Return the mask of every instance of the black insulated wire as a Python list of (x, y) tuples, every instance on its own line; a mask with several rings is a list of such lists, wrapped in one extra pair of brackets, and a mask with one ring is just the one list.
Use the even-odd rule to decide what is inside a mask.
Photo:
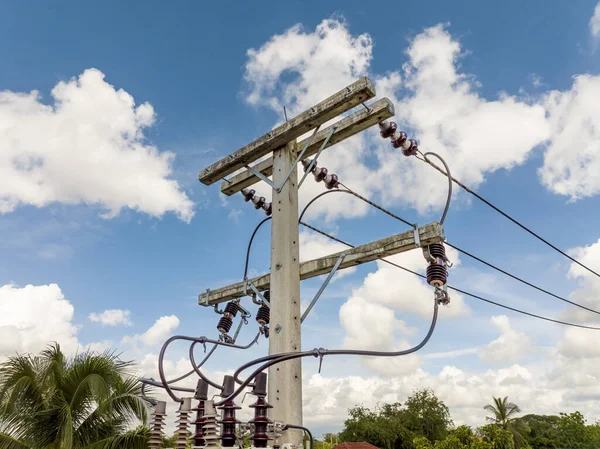
[(446, 242), (446, 244), (461, 253), (491, 268), (524, 284), (548, 295), (555, 298), (572, 305), (587, 311), (600, 315), (600, 311), (595, 310), (560, 296), (542, 288), (506, 271), (474, 255), (450, 243)]
[(448, 165), (442, 157), (436, 153), (432, 152), (427, 152), (423, 154), (423, 158), (429, 163), (430, 163), (428, 156), (433, 156), (440, 160), (446, 169), (446, 173), (448, 178), (448, 190), (446, 204), (440, 220), (440, 224), (444, 225), (443, 224), (446, 218), (450, 205), (452, 197), (452, 178), (450, 170)]
[(284, 431), (288, 428), (293, 429), (303, 430), (309, 438), (310, 444), (310, 449), (314, 449), (314, 441), (313, 436), (310, 430), (307, 428), (303, 426), (288, 424), (286, 424), (283, 429)]
[[(599, 277), (600, 277), (600, 274), (566, 253), (517, 220), (490, 202), (450, 175), (453, 182), (466, 191), (503, 216), (533, 236), (571, 261), (580, 266), (589, 272)], [(441, 168), (431, 161), (418, 158), (428, 164), (446, 176), (449, 176), (448, 172), (444, 172)]]
[(248, 268), (249, 264), (249, 260), (251, 248), (255, 236), (262, 225), (268, 221), (273, 217), (268, 217), (259, 222), (259, 223), (254, 230), (249, 241), (246, 254), (245, 266), (244, 271), (244, 275), (243, 280), (247, 279)]

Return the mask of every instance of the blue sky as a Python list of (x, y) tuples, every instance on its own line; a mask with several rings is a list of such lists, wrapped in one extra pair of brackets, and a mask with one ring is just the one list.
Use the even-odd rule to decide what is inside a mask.
[[(246, 242), (262, 215), (236, 196), (225, 199), (216, 185), (205, 187), (196, 180), (201, 169), (268, 131), (283, 118), (282, 105), (295, 114), (365, 74), (377, 83), (378, 97), (388, 96), (396, 105), (396, 121), (425, 147), (443, 153), (457, 177), (564, 250), (576, 248), (580, 258), (600, 270), (600, 235), (597, 229), (600, 183), (599, 108), (592, 100), (600, 91), (596, 2), (408, 2), (374, 8), (360, 2), (301, 2), (207, 5), (191, 2), (172, 5), (162, 2), (104, 3), (101, 7), (76, 3), (0, 2), (0, 148), (0, 303), (6, 311), (0, 319), (0, 354), (37, 350), (54, 338), (73, 350), (82, 345), (117, 348), (140, 362), (140, 370), (151, 376), (160, 343), (172, 333), (216, 336), (217, 315), (197, 305), (197, 294), (242, 279)], [(543, 413), (580, 409), (593, 421), (600, 416), (587, 380), (598, 377), (598, 352), (588, 348), (594, 332), (575, 333), (458, 296), (421, 356), (384, 367), (378, 362), (348, 359), (345, 365), (326, 360), (320, 377), (313, 361), (304, 364), (307, 423), (322, 431), (339, 429), (347, 408), (359, 401), (403, 400), (413, 388), (431, 385), (450, 406), (456, 421), (477, 425), (485, 418), (482, 407), (493, 394), (523, 398), (525, 411)], [(334, 281), (305, 325), (303, 347), (339, 347), (355, 340), (352, 328), (369, 329), (377, 323), (361, 322), (366, 310), (380, 310), (393, 336), (364, 332), (362, 344), (389, 348), (417, 342), (429, 319), (421, 304), (424, 286), (371, 263)], [(445, 228), (448, 241), (552, 291), (594, 307), (600, 307), (598, 279), (571, 267), (568, 261), (463, 192), (456, 193)], [(321, 162), (353, 187), (408, 219), (424, 223), (439, 219), (445, 193), (444, 178), (395, 153), (372, 131), (325, 152)], [(463, 257), (451, 273), (451, 284), (532, 312), (589, 324), (594, 320)], [(404, 229), (381, 213), (325, 197), (309, 220), (352, 243), (367, 242)], [(269, 230), (264, 229), (253, 248), (251, 268), (256, 275), (268, 269)], [(304, 233), (305, 258), (337, 250), (312, 234)], [(216, 354), (209, 369), (221, 376), (238, 361), (224, 351)], [(175, 346), (171, 354), (172, 374), (184, 368), (185, 347)], [(303, 282), (302, 298), (308, 302), (321, 281)], [(323, 189), (309, 179), (303, 202)], [(416, 254), (401, 260), (422, 270), (425, 262)], [(104, 325), (89, 318), (106, 310), (122, 311), (106, 315)], [(247, 356), (262, 356), (268, 345), (264, 342)], [(240, 338), (249, 340), (255, 330), (253, 321)], [(567, 367), (576, 365), (581, 378), (574, 379)], [(407, 333), (391, 316), (415, 331)], [(461, 389), (473, 392), (467, 401)]]

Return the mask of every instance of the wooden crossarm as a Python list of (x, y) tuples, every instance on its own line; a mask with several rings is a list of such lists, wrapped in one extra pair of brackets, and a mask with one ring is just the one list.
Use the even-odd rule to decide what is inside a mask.
[[(335, 127), (335, 131), (328, 142), (325, 148), (331, 147), (331, 146), (357, 134), (374, 125), (394, 115), (394, 107), (392, 102), (386, 97), (375, 102), (369, 106), (369, 110), (363, 108), (332, 125), (318, 132), (305, 152), (305, 157), (310, 157), (316, 154), (333, 127)], [(230, 196), (260, 181), (258, 177), (248, 170), (246, 170), (221, 183), (221, 192), (228, 196)], [(252, 168), (268, 177), (272, 175), (273, 167), (273, 157), (269, 158), (254, 165)], [(302, 149), (309, 139), (309, 137), (298, 143), (298, 150)]]
[(364, 77), (354, 83), (331, 96), (286, 122), (242, 148), (201, 171), (199, 175), (199, 181), (206, 185), (211, 185), (220, 179), (249, 164), (272, 151), (285, 145), (289, 142), (344, 112), (375, 96), (375, 87), (368, 78)]
[[(328, 273), (336, 263), (340, 255), (344, 253), (345, 257), (338, 269), (343, 269), (411, 250), (416, 249), (414, 236), (414, 232), (411, 230), (353, 248), (313, 260), (300, 263), (300, 280), (307, 279)], [(202, 305), (212, 305), (217, 304), (244, 296), (244, 283), (240, 282), (235, 284), (200, 294), (197, 301)], [(436, 221), (418, 228), (420, 242), (422, 246), (444, 241), (444, 233), (442, 225)], [(270, 274), (264, 274), (250, 280), (260, 292), (270, 288)]]

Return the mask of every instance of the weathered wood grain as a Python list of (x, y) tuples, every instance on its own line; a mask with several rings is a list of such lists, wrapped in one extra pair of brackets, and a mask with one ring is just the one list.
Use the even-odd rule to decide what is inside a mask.
[(286, 122), (242, 148), (201, 171), (199, 175), (199, 181), (206, 185), (210, 185), (248, 164), (291, 141), (342, 113), (375, 96), (375, 87), (368, 78), (364, 77), (331, 96), (304, 112)]
[[(415, 243), (413, 231), (408, 231), (320, 258), (300, 263), (300, 280), (307, 279), (328, 273), (333, 267), (341, 254), (345, 254), (345, 258), (338, 269), (343, 269), (411, 250), (415, 249)], [(208, 306), (228, 301), (243, 296), (244, 284), (240, 282), (229, 286), (209, 291), (208, 296)], [(424, 246), (444, 240), (444, 233), (442, 225), (437, 222), (433, 222), (419, 228), (420, 245)], [(260, 292), (270, 288), (270, 274), (265, 274), (250, 280)], [(206, 304), (207, 293), (201, 293), (198, 299), (199, 304)]]
[[(310, 157), (316, 154), (333, 127), (337, 128), (325, 147), (325, 149), (363, 131), (368, 128), (394, 115), (394, 105), (389, 99), (383, 98), (370, 105), (370, 110), (363, 108), (356, 112), (344, 118), (338, 122), (318, 132), (305, 153), (305, 157)], [(228, 196), (230, 196), (260, 181), (258, 177), (248, 170), (233, 176), (221, 184), (221, 192)], [(273, 157), (269, 158), (251, 167), (267, 176), (271, 176), (273, 171)], [(302, 149), (309, 139), (309, 137), (298, 143), (298, 152)]]

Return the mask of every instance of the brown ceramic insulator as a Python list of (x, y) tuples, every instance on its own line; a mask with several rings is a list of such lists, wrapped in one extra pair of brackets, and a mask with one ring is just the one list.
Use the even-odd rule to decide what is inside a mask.
[(447, 280), (447, 269), (445, 263), (439, 261), (438, 258), (438, 262), (429, 264), (426, 271), (427, 279), (428, 284), (435, 287), (441, 287), (446, 284)]
[(217, 325), (217, 329), (222, 333), (227, 334), (231, 328), (233, 324), (233, 321), (229, 316), (225, 315), (221, 317)]
[(397, 149), (402, 147), (402, 145), (406, 142), (407, 138), (407, 136), (406, 132), (402, 131), (396, 131), (391, 137), (391, 143), (392, 147)]
[(223, 416), (221, 420), (221, 447), (232, 447), (236, 445), (237, 436), (235, 432), (236, 426), (240, 421), (236, 419), (236, 410), (241, 409), (241, 407), (237, 406), (233, 401), (229, 401), (222, 406), (217, 408), (223, 410)]
[(256, 315), (256, 320), (260, 325), (264, 325), (269, 324), (270, 318), (270, 309), (264, 304), (260, 306)]
[(388, 138), (392, 136), (397, 129), (397, 124), (394, 122), (383, 122), (379, 124), (380, 130), (380, 134), (382, 138)]

